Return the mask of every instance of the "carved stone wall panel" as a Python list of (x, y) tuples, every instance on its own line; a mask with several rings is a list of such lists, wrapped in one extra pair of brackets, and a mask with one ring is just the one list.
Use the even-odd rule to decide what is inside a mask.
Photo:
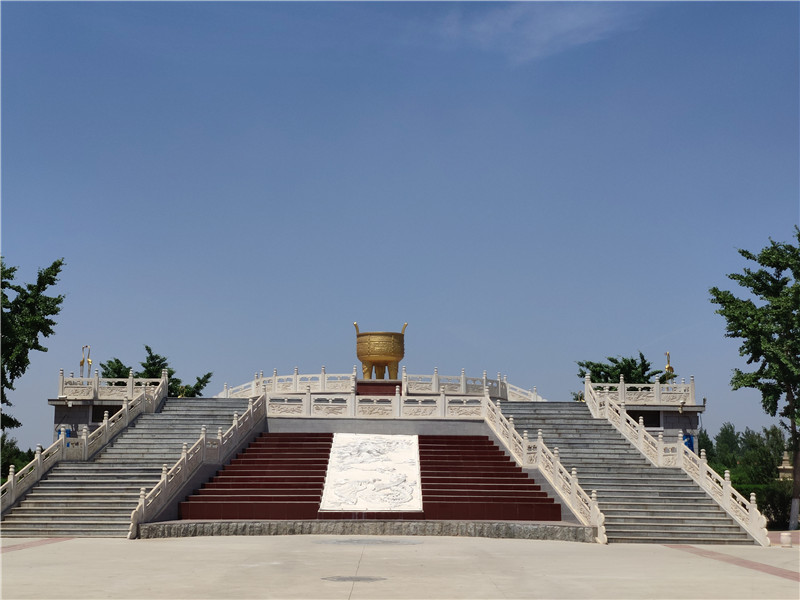
[(435, 415), (437, 411), (436, 412), (436, 407), (432, 406), (422, 407), (419, 406), (415, 407), (403, 407), (403, 415), (413, 417), (421, 417)]
[(467, 407), (449, 406), (448, 409), (448, 416), (469, 417), (481, 417), (481, 407)]
[(357, 413), (359, 416), (376, 417), (391, 417), (393, 414), (393, 408), (390, 406), (361, 405), (357, 406)]
[(298, 415), (303, 414), (303, 406), (298, 404), (299, 405), (275, 404), (271, 403), (268, 405), (269, 415)]
[(93, 397), (93, 391), (91, 387), (84, 386), (80, 386), (70, 387), (65, 386), (64, 393), (69, 398), (84, 399)]
[(315, 415), (330, 416), (341, 416), (346, 414), (346, 406), (341, 405), (335, 406), (320, 406), (318, 405), (313, 407), (313, 412)]

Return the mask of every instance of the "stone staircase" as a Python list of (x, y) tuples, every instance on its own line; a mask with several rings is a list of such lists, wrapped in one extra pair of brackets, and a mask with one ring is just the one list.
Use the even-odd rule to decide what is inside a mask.
[(480, 520), (503, 521), (561, 521), (561, 506), (550, 497), (518, 466), (486, 436), (458, 436), (420, 435), (418, 440), (423, 511), (320, 511), (333, 433), (263, 433), (241, 453), (180, 505), (180, 518), (184, 520), (212, 519), (233, 520), (251, 519), (260, 520), (310, 519), (361, 520)]
[(205, 424), (209, 436), (216, 436), (218, 427), (228, 430), (232, 422), (234, 412), (241, 414), (248, 408), (247, 399), (196, 398), (167, 398), (160, 413), (143, 414), (92, 460), (87, 462), (60, 462), (26, 495), (22, 502), (3, 517), (1, 533), (5, 537), (126, 537), (128, 532), (131, 512), (138, 504), (140, 488), (150, 489), (159, 481), (163, 464), (171, 466), (180, 458), (183, 443), (194, 444)]
[(425, 519), (451, 520), (534, 521), (561, 521), (561, 506), (545, 493), (538, 484), (486, 436), (453, 436), (419, 435), (419, 444), (421, 479)]
[(212, 478), (179, 505), (181, 520), (207, 519), (250, 519), (263, 520), (316, 519), (319, 511), (333, 437), (333, 433), (263, 433)]
[(520, 432), (527, 430), (529, 438), (535, 439), (538, 429), (542, 430), (544, 442), (551, 451), (558, 447), (561, 463), (568, 469), (576, 468), (579, 482), (587, 494), (596, 489), (599, 506), (606, 517), (605, 526), (609, 542), (641, 543), (752, 544), (753, 540), (732, 518), (679, 468), (656, 468), (606, 420), (593, 418), (585, 404), (577, 402), (557, 402), (523, 403), (501, 402), (501, 411), (507, 418), (513, 416), (515, 429)]

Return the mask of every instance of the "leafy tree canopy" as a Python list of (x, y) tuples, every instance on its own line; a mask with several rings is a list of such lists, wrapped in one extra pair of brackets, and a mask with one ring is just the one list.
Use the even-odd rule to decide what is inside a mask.
[[(149, 346), (145, 345), (146, 356), (144, 361), (140, 363), (141, 370), (134, 372), (134, 378), (161, 378), (162, 369), (166, 369), (169, 377), (169, 384), (168, 395), (172, 397), (195, 397), (202, 396), (202, 391), (208, 384), (213, 374), (209, 372), (197, 378), (194, 384), (183, 384), (182, 380), (175, 376), (175, 370), (169, 367), (167, 358), (153, 352)], [(128, 378), (131, 367), (127, 366), (119, 359), (115, 357), (104, 363), (100, 362), (101, 370), (101, 377), (106, 378)]]
[(732, 485), (747, 498), (751, 492), (755, 492), (759, 508), (768, 518), (769, 526), (785, 529), (789, 523), (791, 499), (791, 487), (787, 481), (778, 480), (778, 466), (782, 461), (783, 453), (786, 449), (786, 441), (784, 433), (779, 427), (774, 425), (759, 432), (746, 428), (744, 432), (738, 432), (731, 423), (725, 422), (713, 442), (704, 429), (700, 430), (698, 436), (698, 446), (706, 451), (706, 456), (711, 467), (719, 473), (730, 470)]
[(661, 370), (653, 369), (651, 364), (640, 351), (637, 357), (607, 357), (608, 363), (588, 361), (580, 361), (576, 363), (579, 367), (578, 376), (583, 379), (588, 373), (592, 382), (597, 383), (618, 383), (622, 374), (626, 383), (652, 383), (653, 378), (657, 377), (659, 381), (663, 383), (675, 377), (675, 373), (665, 373)]
[(756, 264), (755, 268), (745, 267), (742, 273), (729, 274), (728, 278), (736, 282), (748, 296), (740, 299), (731, 292), (714, 287), (710, 289), (711, 302), (719, 306), (716, 312), (726, 319), (726, 337), (741, 339), (740, 353), (754, 369), (747, 371), (734, 369), (731, 384), (733, 389), (752, 388), (760, 392), (763, 409), (770, 415), (782, 417), (781, 425), (790, 432), (791, 449), (794, 456), (794, 479), (791, 526), (797, 527), (800, 504), (800, 434), (797, 427), (800, 422), (800, 403), (797, 398), (800, 391), (800, 228), (795, 226), (796, 245), (776, 242), (770, 239), (770, 245), (755, 253), (745, 250), (739, 250), (740, 255)]
[[(30, 363), (29, 352), (34, 351), (46, 352), (47, 348), (41, 344), (40, 337), (48, 337), (53, 334), (56, 323), (53, 317), (59, 314), (64, 295), (48, 296), (45, 292), (58, 281), (58, 276), (64, 263), (63, 259), (56, 260), (49, 267), (39, 270), (35, 284), (14, 284), (17, 267), (9, 267), (0, 259), (0, 267), (2, 283), (2, 393), (0, 404), (8, 406), (12, 405), (7, 396), (7, 391), (13, 390), (15, 381), (24, 374)], [(4, 410), (0, 422), (2, 430), (19, 427), (22, 423)]]

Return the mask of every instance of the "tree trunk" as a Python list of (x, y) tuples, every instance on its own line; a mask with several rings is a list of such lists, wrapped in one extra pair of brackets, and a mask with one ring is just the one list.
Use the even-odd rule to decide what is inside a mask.
[(793, 482), (791, 506), (789, 524), (789, 530), (793, 530), (798, 529), (798, 514), (800, 507), (800, 449), (795, 445), (793, 453)]
[(794, 409), (796, 400), (792, 388), (788, 386), (787, 395), (787, 405), (789, 417), (790, 429), (790, 439), (791, 449), (793, 456), (793, 478), (792, 495), (789, 524), (789, 530), (793, 530), (798, 529), (798, 514), (800, 507), (800, 437), (798, 433), (796, 414)]

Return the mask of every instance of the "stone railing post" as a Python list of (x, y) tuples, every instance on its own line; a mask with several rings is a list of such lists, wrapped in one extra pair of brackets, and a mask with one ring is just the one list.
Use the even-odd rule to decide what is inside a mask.
[(102, 429), (103, 427), (103, 432), (102, 437), (103, 441), (103, 445), (107, 445), (109, 438), (109, 427), (108, 425), (109, 415), (108, 411), (104, 411)]
[(272, 382), (272, 386), (273, 392), (277, 392), (278, 390), (278, 373), (277, 368), (273, 370)]
[(528, 445), (529, 441), (528, 434), (528, 430), (523, 430), (523, 436), (522, 434), (523, 442), (523, 463), (528, 466), (532, 461), (529, 460)]
[(572, 507), (576, 508), (578, 505), (578, 490), (579, 486), (578, 481), (577, 470), (574, 466), (571, 471), (570, 492), (570, 499)]
[(401, 380), (402, 390), (401, 392), (403, 396), (408, 396), (408, 376), (405, 365), (403, 364), (401, 374)]
[(440, 403), (439, 415), (442, 419), (447, 417), (447, 401), (445, 392), (442, 390), (439, 395), (439, 405)]
[(15, 465), (10, 463), (9, 468), (8, 480), (10, 500), (12, 503), (16, 501), (16, 482)]
[[(701, 448), (700, 453), (700, 460), (703, 466), (707, 466), (707, 461), (706, 450)], [(701, 477), (703, 476), (703, 472), (701, 472)]]
[(690, 376), (689, 399), (688, 404), (695, 405), (695, 380), (693, 375)]
[(58, 396), (60, 398), (66, 396), (65, 391), (65, 383), (64, 372), (63, 368), (59, 370)]
[(659, 381), (657, 377), (653, 388), (654, 390), (654, 400), (656, 404), (660, 404), (661, 402), (661, 388), (662, 384)]
[(61, 445), (61, 460), (66, 460), (66, 427), (61, 425), (60, 431), (59, 438)]
[(482, 383), (484, 390), (488, 389), (488, 383), (487, 372), (485, 369), (482, 374)]
[(188, 445), (187, 442), (183, 442), (182, 445), (181, 456), (182, 468), (181, 470), (185, 477), (186, 472), (187, 464)]
[(161, 474), (161, 478), (162, 488), (163, 489), (162, 494), (166, 491), (168, 472), (168, 465), (166, 464), (162, 464)]
[(299, 391), (299, 374), (298, 367), (294, 367), (293, 378), (293, 386), (292, 388), (295, 393)]
[(89, 447), (88, 436), (89, 434), (88, 425), (84, 424), (81, 433), (81, 442), (83, 449), (83, 460), (88, 462), (89, 456)]
[(432, 393), (439, 393), (439, 378), (438, 369), (436, 366), (434, 369), (434, 373), (432, 377)]
[(748, 515), (751, 526), (758, 526), (759, 522), (760, 514), (758, 510), (757, 503), (756, 494), (751, 492), (749, 500)]
[(624, 377), (621, 373), (620, 377), (618, 391), (618, 401), (620, 406), (624, 406), (625, 400), (625, 384)]
[(498, 389), (497, 394), (498, 398), (508, 399), (503, 394), (502, 375), (499, 371), (497, 374), (497, 383)]
[(560, 464), (560, 454), (559, 450), (557, 446), (556, 445), (553, 449), (553, 453), (554, 459), (555, 464), (558, 465)]
[(320, 391), (322, 392), (326, 392), (326, 369), (324, 365), (321, 367), (320, 384)]
[(227, 382), (225, 382), (223, 388), (223, 398), (227, 398), (226, 399), (230, 397), (229, 392), (229, 390)]
[(351, 393), (355, 395), (357, 382), (358, 372), (357, 365), (354, 365), (353, 368), (351, 379)]
[[(201, 462), (204, 463), (206, 462), (207, 436), (207, 428), (204, 424), (201, 428)], [(250, 409), (252, 410), (252, 401), (251, 399)]]
[[(134, 375), (133, 370), (131, 367), (128, 374), (127, 391), (127, 399), (133, 399), (134, 389)], [(127, 421), (126, 424), (127, 426)]]
[(678, 440), (677, 453), (677, 465), (682, 468), (683, 466), (684, 440), (683, 442), (683, 431), (679, 429), (677, 433)]
[(42, 478), (43, 472), (43, 465), (42, 456), (43, 448), (41, 444), (37, 444), (35, 453), (36, 467), (36, 479), (38, 480)]
[(640, 449), (643, 447), (645, 428), (643, 418), (640, 414), (637, 429), (637, 443)]
[(724, 473), (723, 488), (723, 507), (727, 510), (732, 502), (730, 500), (731, 496), (731, 490), (730, 471), (726, 469)]
[(99, 370), (96, 369), (94, 377), (92, 381), (93, 399), (98, 399), (99, 395)]
[(254, 372), (254, 378), (251, 384), (251, 395), (255, 395), (257, 391), (258, 383), (258, 371)]
[(664, 446), (663, 431), (658, 433), (657, 449), (658, 457), (657, 462), (657, 466), (663, 466), (664, 462)]
[(312, 404), (311, 385), (306, 386), (304, 402), (307, 407), (306, 414), (310, 416), (312, 413)]
[(169, 375), (168, 371), (165, 367), (161, 373), (161, 382), (163, 383), (165, 392), (165, 396), (168, 396)]
[(124, 421), (126, 429), (128, 427), (130, 422), (129, 410), (129, 404), (130, 400), (126, 397), (124, 400), (123, 406), (124, 412)]
[(460, 393), (462, 394), (466, 394), (467, 390), (467, 383), (466, 379), (465, 370), (464, 368), (461, 369), (460, 384)]
[(532, 392), (533, 394), (533, 401), (538, 401), (539, 395), (538, 396), (537, 386), (533, 386)]
[[(590, 404), (590, 398), (592, 393), (590, 375), (586, 374), (584, 378), (584, 402), (590, 407), (590, 411), (594, 414), (595, 411), (591, 411), (591, 406), (593, 405), (593, 400)], [(602, 417), (606, 416), (603, 414), (599, 414), (596, 416)]]
[(395, 385), (395, 396), (394, 401), (396, 406), (395, 411), (395, 417), (399, 418), (402, 417), (402, 402), (401, 389), (399, 385)]
[(146, 488), (142, 487), (141, 486), (139, 496), (139, 503), (141, 507), (141, 518), (140, 522), (144, 522), (146, 517)]
[(233, 435), (234, 442), (238, 440), (239, 421), (239, 417), (238, 412), (234, 412), (232, 424), (234, 430)]
[(540, 467), (542, 460), (541, 455), (542, 457), (543, 452), (542, 448), (543, 444), (543, 434), (542, 429), (538, 429), (537, 434), (536, 450), (535, 461), (535, 466)]

